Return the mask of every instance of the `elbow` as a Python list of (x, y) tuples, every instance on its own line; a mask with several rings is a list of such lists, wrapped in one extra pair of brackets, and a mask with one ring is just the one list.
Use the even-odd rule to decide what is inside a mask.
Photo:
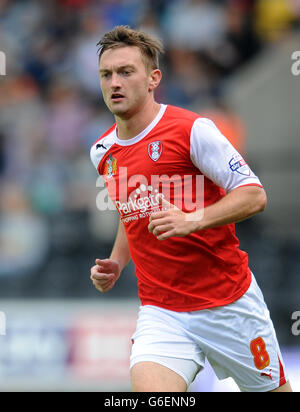
[(257, 199), (256, 205), (257, 211), (256, 213), (260, 213), (264, 211), (266, 209), (267, 205), (267, 196), (265, 190), (262, 188), (260, 188)]

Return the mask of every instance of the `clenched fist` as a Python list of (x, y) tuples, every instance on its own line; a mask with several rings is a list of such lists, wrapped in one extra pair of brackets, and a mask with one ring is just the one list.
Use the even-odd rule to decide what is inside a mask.
[(119, 264), (116, 260), (106, 259), (101, 260), (96, 258), (96, 265), (91, 268), (91, 275), (90, 277), (95, 287), (101, 292), (107, 292), (112, 289), (115, 283), (120, 275), (120, 269)]

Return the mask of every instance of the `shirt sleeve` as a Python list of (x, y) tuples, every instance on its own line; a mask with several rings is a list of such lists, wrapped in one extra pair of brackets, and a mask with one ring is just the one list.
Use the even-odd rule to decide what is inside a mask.
[(98, 172), (99, 175), (99, 165), (104, 156), (106, 155), (109, 149), (113, 146), (115, 142), (114, 137), (114, 133), (112, 132), (102, 137), (95, 142), (92, 146), (90, 150), (90, 156), (92, 163)]
[(252, 185), (262, 186), (260, 180), (253, 172), (243, 158), (209, 118), (199, 118), (194, 123), (191, 131), (190, 142), (190, 156), (193, 163), (203, 174), (219, 186), (229, 192), (236, 188), (241, 186)]
[(98, 154), (97, 156), (96, 144), (95, 144), (91, 147), (90, 152), (90, 158), (92, 163), (98, 172), (98, 166), (101, 159), (100, 160)]

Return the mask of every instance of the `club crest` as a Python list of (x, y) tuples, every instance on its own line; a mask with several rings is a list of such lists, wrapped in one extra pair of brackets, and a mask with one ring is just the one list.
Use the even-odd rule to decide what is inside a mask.
[(156, 141), (148, 144), (148, 152), (149, 156), (152, 160), (156, 162), (160, 157), (162, 153), (162, 142), (160, 141)]

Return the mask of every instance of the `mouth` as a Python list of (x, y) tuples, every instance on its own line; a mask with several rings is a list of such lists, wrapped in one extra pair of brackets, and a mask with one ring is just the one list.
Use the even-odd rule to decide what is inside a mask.
[(111, 100), (114, 102), (119, 102), (123, 100), (125, 98), (124, 95), (123, 95), (119, 93), (113, 93), (111, 96)]

